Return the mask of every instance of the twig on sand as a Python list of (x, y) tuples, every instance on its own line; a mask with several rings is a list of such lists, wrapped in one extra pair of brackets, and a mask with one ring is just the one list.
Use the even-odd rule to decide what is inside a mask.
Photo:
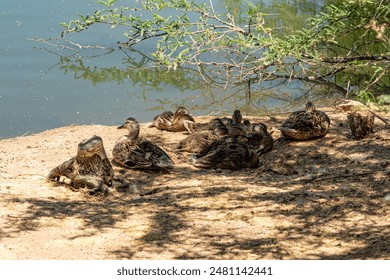
[(374, 112), (370, 110), (369, 111), (369, 112), (382, 121), (386, 124), (386, 127), (390, 127), (390, 125), (388, 121), (380, 116)]

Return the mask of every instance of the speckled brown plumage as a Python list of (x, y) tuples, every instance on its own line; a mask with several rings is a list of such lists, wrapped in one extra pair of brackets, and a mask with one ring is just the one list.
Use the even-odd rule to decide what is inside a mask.
[(256, 152), (248, 147), (247, 143), (241, 141), (240, 137), (227, 136), (216, 141), (209, 146), (198, 154), (193, 156), (191, 160), (192, 165), (199, 168), (212, 169), (229, 169), (236, 170), (246, 168), (254, 168), (258, 166), (259, 162), (259, 157)]
[(361, 139), (370, 134), (374, 132), (373, 127), (374, 129), (374, 122), (375, 116), (371, 114), (369, 115), (363, 115), (356, 111), (353, 112), (348, 114), (347, 118), (347, 122), (350, 128), (352, 135), (355, 139)]
[(272, 150), (274, 141), (272, 136), (271, 135), (267, 130), (267, 126), (266, 125), (262, 123), (257, 123), (259, 124), (253, 124), (251, 127), (251, 131), (247, 136), (247, 143), (250, 149), (254, 150), (258, 155), (260, 155), (268, 152)]
[(104, 148), (102, 139), (98, 136), (93, 136), (92, 138), (86, 139), (79, 143), (76, 156), (68, 160), (56, 167), (49, 173), (48, 178), (52, 180), (59, 180), (61, 176), (69, 178), (73, 187), (78, 188), (88, 188), (91, 195), (99, 191), (106, 193), (108, 191), (107, 186), (111, 186), (114, 173), (110, 162), (108, 159)]
[(305, 106), (305, 110), (302, 110), (294, 112), (283, 122), (279, 129), (283, 135), (287, 138), (298, 140), (307, 140), (322, 137), (326, 135), (329, 129), (330, 125), (330, 120), (326, 113), (316, 109), (312, 102), (308, 101)]
[(172, 168), (174, 163), (167, 153), (157, 145), (146, 139), (139, 137), (140, 129), (138, 121), (133, 118), (128, 118), (123, 125), (119, 126), (118, 129), (128, 129), (129, 131), (128, 135), (120, 137), (116, 142), (112, 152), (113, 157), (116, 162), (127, 168), (155, 171), (162, 171), (168, 168)]
[(154, 117), (152, 125), (149, 127), (155, 127), (160, 130), (164, 130), (174, 132), (186, 131), (187, 129), (185, 125), (185, 122), (191, 122), (191, 123), (195, 122), (194, 118), (190, 115), (189, 111), (184, 107), (178, 107), (174, 114), (170, 111), (166, 111)]

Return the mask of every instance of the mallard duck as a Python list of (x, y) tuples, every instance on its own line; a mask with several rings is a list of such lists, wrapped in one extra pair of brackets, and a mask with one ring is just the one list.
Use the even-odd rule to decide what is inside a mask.
[(259, 124), (253, 124), (251, 127), (251, 131), (247, 136), (247, 145), (259, 155), (269, 152), (273, 147), (273, 139), (271, 135), (267, 130), (267, 126), (266, 125), (262, 123), (257, 123)]
[(244, 129), (247, 132), (245, 133), (249, 133), (252, 132), (253, 128), (253, 126), (249, 120), (245, 119), (244, 121), (243, 119), (242, 125)]
[(363, 115), (356, 111), (353, 112), (348, 114), (347, 119), (348, 124), (351, 130), (352, 134), (355, 139), (361, 139), (370, 134), (374, 132), (373, 131), (375, 116), (371, 114), (369, 115)]
[(151, 125), (148, 126), (150, 127), (154, 127), (160, 130), (167, 130), (167, 128), (171, 126), (173, 119), (174, 113), (170, 111), (164, 111), (164, 112), (154, 117)]
[(240, 110), (236, 109), (233, 113), (231, 118), (227, 117), (222, 117), (218, 119), (227, 127), (233, 124), (241, 125), (242, 123), (243, 118), (241, 113)]
[(61, 176), (68, 177), (71, 181), (71, 185), (75, 188), (88, 188), (91, 195), (99, 191), (107, 194), (108, 188), (112, 186), (112, 182), (114, 175), (113, 169), (105, 151), (102, 138), (96, 135), (88, 139), (81, 141), (78, 145), (77, 155), (69, 160), (64, 162), (53, 169), (48, 176), (49, 179), (59, 181)]
[(291, 138), (297, 140), (307, 140), (322, 137), (326, 135), (329, 129), (330, 124), (330, 120), (326, 113), (323, 112), (316, 109), (314, 105), (311, 101), (308, 101), (305, 106), (305, 110), (302, 110), (294, 112), (284, 121), (279, 129), (283, 135), (287, 138)]
[(185, 122), (194, 123), (196, 123), (195, 122), (194, 118), (190, 115), (189, 111), (184, 107), (178, 107), (174, 114), (170, 111), (166, 111), (154, 117), (153, 122), (149, 127), (155, 127), (160, 130), (164, 130), (174, 132), (186, 131), (187, 129), (185, 125)]
[(184, 126), (186, 127), (187, 131), (191, 133), (207, 131), (207, 130), (212, 131), (213, 131), (218, 135), (228, 135), (228, 130), (225, 123), (223, 122), (221, 118), (215, 118), (206, 123), (197, 123), (190, 121), (184, 121)]
[(198, 153), (206, 148), (219, 138), (219, 136), (212, 131), (210, 130), (206, 130), (202, 131), (194, 132), (179, 142), (176, 146), (174, 150), (177, 152), (183, 152)]
[(210, 121), (208, 125), (210, 131), (214, 132), (212, 133), (220, 137), (228, 135), (229, 132), (226, 126), (220, 118), (215, 118)]
[(240, 110), (236, 110), (233, 112), (232, 119), (232, 123), (235, 124), (241, 124), (242, 122), (242, 120), (243, 118), (241, 113)]
[(244, 124), (242, 121), (242, 115), (240, 111), (241, 110), (235, 110), (231, 118), (225, 117), (214, 118), (207, 123), (197, 123), (189, 121), (184, 121), (184, 125), (189, 132), (192, 133), (197, 132), (195, 131), (213, 130), (217, 127), (220, 134), (226, 135), (230, 134), (228, 132), (228, 127), (232, 125), (240, 126), (243, 125), (245, 129), (245, 127), (248, 121), (247, 119)]
[[(236, 137), (247, 134), (247, 130), (246, 125), (250, 125), (250, 121), (246, 121), (245, 125), (240, 124), (242, 117), (240, 111), (236, 110), (233, 114), (233, 119), (225, 118), (217, 118), (210, 120), (208, 124), (200, 124), (202, 125), (206, 125), (206, 127), (197, 125), (197, 130), (184, 139), (180, 141), (176, 147), (175, 151), (180, 152), (187, 152), (198, 153), (205, 149), (209, 146), (215, 141), (223, 137), (231, 136), (232, 137)], [(193, 129), (195, 126), (192, 126)]]
[(119, 126), (118, 129), (129, 129), (129, 134), (119, 138), (116, 142), (112, 152), (113, 157), (116, 162), (128, 168), (156, 171), (160, 171), (168, 168), (172, 168), (174, 163), (167, 153), (157, 145), (145, 139), (139, 137), (140, 129), (139, 122), (134, 118), (128, 118), (123, 125)]
[(221, 120), (225, 125), (229, 132), (227, 133), (231, 136), (246, 135), (252, 130), (252, 126), (249, 120), (243, 120), (242, 114), (241, 114), (240, 110), (234, 110), (233, 114), (231, 119), (227, 118), (222, 118)]
[(250, 149), (246, 143), (242, 141), (237, 137), (228, 136), (216, 141), (209, 146), (198, 154), (193, 156), (191, 160), (192, 165), (199, 168), (214, 169), (220, 168), (221, 169), (229, 169), (236, 170), (246, 168), (254, 168), (258, 166), (259, 162), (259, 157), (254, 150)]

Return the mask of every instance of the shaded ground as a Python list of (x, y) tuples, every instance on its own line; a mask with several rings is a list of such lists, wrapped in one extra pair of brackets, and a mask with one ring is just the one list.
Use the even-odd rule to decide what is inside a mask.
[[(34, 135), (0, 141), (0, 259), (390, 259), (390, 201), (384, 198), (390, 191), (390, 130), (385, 128), (382, 121), (376, 119), (376, 134), (359, 141), (351, 139), (349, 128), (345, 126), (346, 113), (332, 108), (326, 108), (332, 122), (329, 134), (323, 139), (304, 142), (277, 142), (273, 151), (263, 156), (260, 168), (240, 171), (198, 170), (187, 164), (188, 155), (177, 155), (169, 151), (178, 140), (184, 138), (185, 134), (164, 132), (142, 126), (141, 134), (165, 147), (176, 163), (176, 168), (169, 174), (151, 174), (135, 171), (126, 171), (125, 176), (134, 183), (126, 193), (112, 190), (107, 198), (90, 197), (80, 192), (74, 192), (65, 184), (49, 182), (44, 178), (51, 169), (76, 154), (77, 144), (82, 140), (96, 134), (102, 137), (109, 157), (115, 140), (125, 132), (108, 126), (75, 126), (59, 128)], [(263, 121), (273, 132), (274, 139), (281, 137), (277, 129), (284, 116), (249, 118), (254, 121)], [(205, 122), (208, 117), (198, 117), (197, 122)], [(116, 174), (123, 169), (115, 166)], [(134, 190), (148, 193), (142, 196)], [(379, 114), (388, 120), (389, 115)]]

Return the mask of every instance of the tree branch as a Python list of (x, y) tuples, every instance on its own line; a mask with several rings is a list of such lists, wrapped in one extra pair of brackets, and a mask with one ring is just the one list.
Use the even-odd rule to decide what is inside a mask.
[[(378, 56), (370, 55), (366, 55), (364, 56), (342, 57), (324, 58), (318, 60), (325, 63), (337, 64), (340, 63), (345, 63), (355, 61), (366, 61), (364, 60), (371, 61), (390, 61), (390, 56)], [(303, 55), (303, 57), (310, 59), (314, 59), (315, 58), (307, 55)]]

